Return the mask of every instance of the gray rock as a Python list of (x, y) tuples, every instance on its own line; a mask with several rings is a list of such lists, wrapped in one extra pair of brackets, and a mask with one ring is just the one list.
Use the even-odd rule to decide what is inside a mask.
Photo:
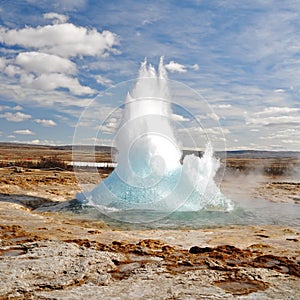
[[(179, 272), (170, 271), (164, 259), (150, 259), (150, 256), (140, 256), (108, 252), (78, 246), (77, 244), (57, 241), (40, 241), (33, 243), (28, 243), (13, 247), (21, 247), (22, 251), (14, 251), (10, 247), (2, 248), (2, 256), (0, 256), (0, 299), (55, 299), (64, 300), (83, 299), (120, 300), (127, 299), (134, 300), (151, 299), (155, 300), (172, 299), (184, 300), (201, 299), (236, 299), (240, 300), (251, 299), (298, 299), (294, 296), (300, 294), (299, 278), (267, 269), (250, 267), (237, 269), (231, 273), (220, 270), (205, 268), (201, 269), (183, 269)], [(234, 295), (215, 284), (230, 279), (241, 278), (252, 280), (256, 280), (267, 283), (268, 288), (242, 295)], [(3, 253), (9, 254), (11, 250), (11, 256), (4, 256)], [(209, 262), (215, 267), (213, 260)], [(236, 280), (232, 285), (239, 284)]]
[(110, 283), (111, 277), (108, 272), (115, 269), (116, 267), (112, 260), (114, 259), (120, 261), (126, 259), (123, 255), (79, 247), (79, 246), (73, 243), (56, 242), (48, 241), (42, 241), (29, 244), (24, 244), (23, 247), (27, 248), (27, 253), (16, 256), (0, 256), (0, 297), (17, 297), (23, 294), (33, 294), (37, 291), (42, 290), (57, 290), (64, 289), (71, 286), (75, 286), (90, 283), (98, 285), (104, 285)]

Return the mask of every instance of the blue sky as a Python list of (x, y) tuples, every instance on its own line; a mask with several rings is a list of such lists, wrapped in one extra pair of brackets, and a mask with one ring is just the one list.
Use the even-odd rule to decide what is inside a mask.
[[(38, 144), (71, 144), (78, 119), (83, 111), (98, 95), (119, 84), (136, 78), (140, 63), (146, 56), (152, 64), (157, 65), (161, 55), (165, 56), (165, 64), (169, 74), (169, 79), (184, 83), (202, 96), (214, 113), (207, 111), (200, 99), (183, 97), (181, 104), (206, 124), (208, 131), (214, 133), (218, 122), (223, 130), (228, 149), (300, 150), (300, 104), (299, 100), (300, 86), (300, 2), (296, 0), (285, 1), (267, 0), (240, 1), (234, 0), (156, 1), (40, 0), (2, 1), (0, 8), (0, 141), (23, 142)], [(101, 124), (120, 103), (111, 97), (110, 102), (100, 101), (95, 107), (95, 117)], [(115, 115), (106, 121), (112, 129), (121, 112), (117, 110)], [(98, 142), (109, 143), (111, 138), (108, 130)], [(192, 132), (195, 124), (184, 120), (185, 130)], [(92, 143), (96, 141), (86, 139), (83, 143)]]

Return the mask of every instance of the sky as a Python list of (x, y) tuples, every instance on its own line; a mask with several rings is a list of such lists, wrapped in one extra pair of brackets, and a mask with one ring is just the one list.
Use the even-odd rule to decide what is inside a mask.
[[(175, 82), (176, 98), (185, 110), (177, 111), (175, 106), (173, 117), (180, 126), (179, 133), (197, 134), (198, 129), (192, 116), (196, 117), (207, 132), (216, 140), (215, 147), (230, 150), (246, 149), (263, 150), (300, 150), (300, 0), (262, 0), (245, 1), (231, 0), (143, 1), (59, 0), (1, 0), (0, 8), (0, 141), (60, 145), (72, 144), (80, 116), (89, 107), (96, 123), (104, 125), (100, 133), (83, 135), (76, 141), (88, 144), (109, 144), (122, 112), (121, 104), (126, 95), (126, 90), (137, 77), (140, 64), (146, 56), (149, 63), (157, 66), (160, 56), (164, 56), (164, 61), (170, 81)], [(88, 132), (98, 124), (82, 124), (80, 130)]]

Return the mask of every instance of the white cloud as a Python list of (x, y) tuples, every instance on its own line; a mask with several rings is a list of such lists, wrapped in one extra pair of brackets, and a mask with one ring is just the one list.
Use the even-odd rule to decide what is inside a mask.
[(105, 146), (112, 146), (113, 140), (111, 139), (92, 137), (93, 138), (89, 138), (82, 141), (84, 145), (85, 144), (86, 144), (90, 145), (91, 143), (94, 144)]
[(62, 24), (57, 24), (35, 27), (26, 27), (22, 29), (9, 29), (2, 27), (0, 29), (0, 42), (10, 46), (17, 45), (27, 48), (33, 48), (45, 53), (58, 55), (64, 57), (87, 56), (106, 56), (111, 52), (115, 52), (114, 46), (118, 45), (118, 39), (117, 35), (109, 31), (98, 32), (96, 29), (89, 29), (75, 25), (71, 23), (66, 23)]
[(200, 70), (199, 69), (199, 65), (197, 64), (195, 64), (190, 67), (190, 68), (196, 71)]
[(285, 139), (290, 139), (299, 140), (300, 133), (300, 129), (288, 128), (287, 129), (275, 131), (276, 132), (271, 132), (270, 134), (259, 137), (259, 139), (264, 140), (274, 140), (276, 139), (281, 141)]
[(28, 129), (23, 129), (25, 130), (15, 130), (14, 133), (21, 135), (35, 135), (35, 133)]
[(96, 75), (95, 78), (97, 82), (98, 83), (104, 86), (112, 87), (113, 85), (113, 81), (100, 75)]
[(215, 107), (223, 109), (224, 108), (230, 108), (233, 106), (230, 104), (218, 104), (220, 105), (216, 105)]
[(286, 139), (288, 140), (284, 140), (280, 141), (283, 143), (290, 144), (296, 144), (294, 143), (299, 144), (300, 144), (300, 141), (298, 140)]
[(219, 115), (217, 115), (217, 114), (213, 112), (210, 112), (205, 114), (199, 115), (196, 116), (196, 117), (198, 121), (207, 120), (219, 121), (220, 119)]
[(104, 124), (99, 127), (100, 131), (105, 134), (111, 134), (115, 133), (118, 127), (119, 127), (120, 119), (113, 117), (108, 119)]
[(64, 74), (56, 73), (51, 73), (49, 74), (43, 74), (35, 78), (29, 74), (29, 75), (25, 74), (22, 76), (21, 81), (24, 85), (30, 87), (40, 89), (45, 91), (49, 91), (54, 90), (58, 88), (64, 88), (68, 89), (72, 94), (77, 95), (93, 94), (96, 92), (88, 86), (82, 86), (79, 82), (77, 78), (73, 78), (68, 76)]
[(54, 20), (53, 21), (54, 24), (66, 23), (68, 21), (69, 17), (65, 15), (52, 12), (53, 13), (46, 13), (42, 16), (46, 19)]
[[(77, 78), (69, 76), (72, 73), (76, 72), (76, 65), (66, 59), (51, 55), (40, 53), (36, 55), (36, 53), (23, 53), (25, 55), (19, 54), (15, 62), (22, 64), (23, 69), (15, 65), (8, 65), (5, 70), (5, 72), (8, 76), (13, 77), (19, 75), (18, 79), (21, 85), (21, 86), (45, 91), (49, 91), (61, 88), (69, 89), (70, 92), (75, 95), (95, 94), (95, 90), (91, 89), (90, 87), (81, 85)], [(5, 88), (18, 89), (16, 85), (10, 85)]]
[(211, 113), (209, 113), (206, 115), (209, 120), (210, 118), (217, 121), (221, 118), (215, 113), (213, 112)]
[(177, 122), (185, 122), (189, 121), (189, 118), (186, 118), (181, 115), (179, 115), (174, 113), (171, 115), (171, 119)]
[(37, 145), (40, 144), (40, 140), (38, 139), (33, 139), (35, 140), (31, 140), (30, 143), (31, 144)]
[(45, 127), (52, 127), (57, 125), (53, 120), (39, 119), (35, 119), (34, 121), (39, 124), (40, 124)]
[(299, 112), (300, 114), (300, 108), (281, 107), (268, 107), (263, 110), (263, 111), (255, 113), (254, 115), (259, 116), (276, 115), (281, 115), (285, 113), (294, 113)]
[(16, 110), (14, 111), (19, 110), (23, 110), (23, 107), (19, 106), (21, 105), (17, 105), (13, 107), (12, 110)]
[[(91, 99), (89, 98), (80, 98), (80, 100), (75, 96), (69, 93), (62, 93), (61, 91), (53, 90), (47, 92), (34, 88), (30, 85), (30, 81), (27, 87), (24, 83), (22, 86), (10, 84), (6, 80), (0, 82), (0, 89), (2, 96), (20, 104), (33, 106), (48, 107), (55, 108), (59, 111), (63, 111), (68, 112), (67, 106), (81, 107), (80, 108), (86, 107), (90, 103)], [(79, 117), (77, 109), (72, 109), (71, 114), (74, 116)]]
[(1, 57), (0, 58), (0, 71), (3, 71), (5, 68), (7, 63), (5, 58)]
[[(69, 57), (96, 56), (106, 56), (111, 52), (117, 52), (114, 48), (118, 43), (118, 39), (116, 35), (109, 31), (98, 32), (96, 29), (91, 29), (80, 27), (70, 23), (56, 24), (36, 27), (26, 27), (22, 29), (11, 29), (0, 27), (0, 42), (9, 45), (18, 45), (23, 46), (26, 50), (17, 54), (15, 58), (11, 58), (10, 60), (0, 59), (0, 70), (13, 79), (13, 84), (9, 83), (9, 89), (20, 90), (15, 83), (20, 83), (22, 87), (30, 88), (35, 90), (39, 89), (47, 92), (61, 88), (66, 89), (76, 96), (91, 95), (97, 92), (90, 87), (81, 85), (78, 79), (73, 76), (77, 74), (77, 65), (69, 59)], [(54, 13), (48, 13), (43, 16), (47, 19), (57, 18), (61, 22), (66, 21), (66, 16)], [(113, 82), (103, 77), (96, 78), (101, 85), (111, 86)], [(34, 49), (38, 51), (29, 51)]]
[(272, 125), (289, 124), (300, 124), (300, 117), (298, 116), (273, 116), (275, 117), (256, 118), (251, 118), (247, 119), (246, 124), (249, 125), (259, 125), (268, 126)]
[(223, 134), (229, 134), (230, 132), (231, 131), (227, 128), (215, 127), (211, 127), (213, 128), (206, 128), (204, 129), (206, 133), (217, 136), (223, 136)]
[(183, 65), (175, 62), (174, 61), (170, 61), (169, 63), (165, 65), (165, 67), (168, 71), (173, 72), (183, 73), (187, 72), (186, 68), (187, 67)]
[(0, 105), (0, 111), (6, 110), (6, 109), (10, 107), (6, 106)]
[(20, 67), (10, 64), (4, 69), (4, 73), (11, 77), (12, 77), (18, 74), (22, 74), (22, 69)]
[(5, 118), (8, 121), (17, 122), (21, 122), (27, 120), (31, 118), (31, 115), (25, 114), (21, 112), (19, 112), (13, 113), (9, 112), (4, 113), (6, 114), (0, 115), (1, 118)]
[(229, 129), (225, 128), (218, 127), (202, 128), (199, 126), (194, 126), (192, 127), (181, 128), (177, 130), (181, 133), (196, 134), (203, 135), (203, 133), (211, 134), (217, 136), (223, 136), (223, 134), (228, 134), (230, 133)]
[(15, 63), (20, 66), (25, 70), (29, 72), (32, 72), (36, 74), (49, 73), (56, 73), (75, 74), (77, 71), (76, 65), (68, 59), (60, 57), (59, 56), (45, 53), (35, 52), (24, 52), (18, 54), (15, 60)]
[(300, 124), (300, 108), (280, 107), (268, 107), (263, 110), (264, 111), (254, 113), (251, 117), (246, 118), (246, 124), (249, 125), (256, 125), (269, 126), (273, 125), (296, 124)]

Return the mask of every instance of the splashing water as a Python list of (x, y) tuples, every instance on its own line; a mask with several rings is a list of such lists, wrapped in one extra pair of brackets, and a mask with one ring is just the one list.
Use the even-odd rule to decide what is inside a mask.
[[(121, 122), (114, 142), (118, 151), (117, 158), (117, 166), (110, 176), (93, 189), (89, 194), (85, 193), (85, 203), (107, 209), (128, 210), (143, 210), (171, 212), (176, 211), (198, 211), (202, 209), (214, 209), (228, 211), (233, 209), (233, 203), (221, 193), (214, 181), (214, 177), (219, 167), (219, 162), (213, 155), (213, 149), (209, 143), (202, 158), (190, 154), (184, 158), (182, 164), (180, 161), (182, 153), (176, 140), (171, 123), (171, 107), (170, 94), (167, 81), (167, 74), (161, 57), (158, 72), (145, 60), (142, 64), (139, 73), (139, 77), (133, 89), (127, 96)], [(81, 198), (80, 194), (77, 198)]]

